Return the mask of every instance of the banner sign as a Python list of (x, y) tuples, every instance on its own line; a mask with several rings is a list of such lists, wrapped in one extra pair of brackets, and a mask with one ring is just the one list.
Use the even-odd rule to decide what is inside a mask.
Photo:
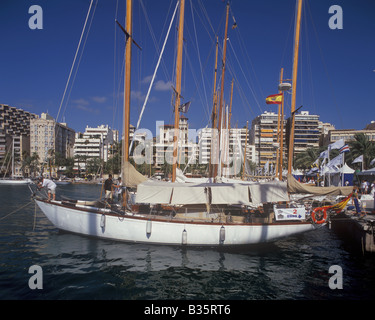
[(277, 208), (275, 205), (274, 208), (275, 217), (277, 221), (296, 220), (304, 220), (306, 217), (306, 211), (304, 207), (290, 208)]

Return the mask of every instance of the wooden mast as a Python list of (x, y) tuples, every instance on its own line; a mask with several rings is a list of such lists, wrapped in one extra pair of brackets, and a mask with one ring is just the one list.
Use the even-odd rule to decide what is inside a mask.
[(132, 14), (133, 0), (127, 0), (126, 9), (126, 31), (128, 36), (126, 38), (125, 61), (124, 98), (124, 108), (123, 125), (124, 131), (123, 136), (124, 142), (122, 145), (123, 157), (123, 161), (122, 174), (124, 175), (125, 168), (124, 163), (129, 161), (129, 139), (130, 117), (131, 76), (131, 67), (132, 45)]
[[(277, 177), (279, 176), (279, 172), (280, 154), (280, 141), (281, 137), (280, 126), (281, 108), (281, 104), (278, 104), (278, 118), (277, 137), (277, 142), (278, 148), (276, 154), (276, 169), (275, 176)], [(279, 83), (281, 83), (283, 78), (283, 68), (281, 68), (280, 77)], [(279, 89), (279, 93), (282, 93), (281, 89), (280, 91)], [(283, 102), (283, 96), (282, 98), (282, 104)]]
[(217, 112), (217, 95), (216, 88), (217, 72), (218, 54), (218, 38), (217, 36), (216, 42), (216, 46), (215, 63), (214, 82), (213, 101), (213, 108), (212, 123), (212, 127), (213, 129), (216, 128)]
[[(217, 98), (216, 85), (217, 73), (218, 51), (218, 35), (216, 38), (216, 46), (215, 63), (214, 76), (213, 97), (213, 102), (212, 121), (211, 140), (210, 153), (209, 172), (209, 176), (213, 178), (213, 171), (212, 160), (214, 157), (216, 153), (216, 131), (217, 109)], [(215, 143), (214, 141), (215, 138)]]
[(228, 128), (230, 131), (230, 127), (232, 112), (232, 106), (233, 90), (234, 80), (232, 79), (231, 85), (231, 89), (230, 104), (229, 110), (228, 121)]
[(246, 165), (246, 161), (247, 143), (248, 127), (248, 122), (247, 120), (246, 131), (245, 141), (244, 156), (243, 169), (242, 176), (242, 180), (244, 180)]
[(230, 102), (229, 111), (227, 110), (228, 113), (227, 116), (226, 130), (227, 128), (226, 141), (227, 145), (226, 150), (226, 166), (228, 167), (229, 156), (230, 150), (230, 139), (231, 125), (232, 107), (233, 89), (234, 80), (232, 78), (231, 85), (231, 91)]
[(180, 0), (180, 15), (178, 33), (178, 44), (177, 53), (176, 76), (176, 84), (175, 88), (176, 92), (175, 107), (175, 111), (174, 109), (175, 114), (174, 133), (173, 140), (174, 144), (173, 149), (173, 163), (172, 178), (172, 182), (175, 182), (176, 178), (177, 160), (178, 139), (179, 133), (179, 112), (181, 92), (181, 85), (182, 63), (183, 39), (184, 15), (185, 4), (185, 0)]
[[(222, 72), (221, 85), (220, 98), (218, 125), (219, 136), (219, 140), (220, 142), (221, 132), (222, 119), (223, 105), (224, 85), (225, 72), (226, 60), (227, 38), (228, 28), (229, 8), (229, 2), (227, 3), (226, 14), (225, 34), (224, 37), (223, 53), (222, 68)], [(214, 169), (214, 178), (216, 178), (218, 169), (218, 165), (216, 162)], [(218, 162), (222, 161), (221, 160), (220, 158)]]
[[(279, 153), (280, 153), (279, 158), (279, 178), (280, 182), (282, 180), (283, 160), (283, 151), (284, 145), (283, 147), (284, 133), (284, 92), (282, 92), (283, 96), (282, 95), (281, 114), (280, 132), (280, 136)], [(281, 70), (281, 74), (280, 78), (282, 82), (283, 74), (283, 67)]]
[(295, 39), (294, 50), (293, 73), (292, 78), (292, 90), (291, 113), (291, 123), (289, 140), (288, 161), (288, 174), (292, 173), (293, 158), (294, 140), (294, 129), (295, 115), (296, 93), (297, 78), (298, 62), (299, 47), (300, 33), (301, 15), (302, 7), (302, 0), (298, 0), (297, 18), (296, 27)]

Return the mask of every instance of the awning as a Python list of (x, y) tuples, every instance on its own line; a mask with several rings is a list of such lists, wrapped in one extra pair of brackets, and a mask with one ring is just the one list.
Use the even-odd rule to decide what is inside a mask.
[(204, 204), (208, 203), (213, 204), (244, 205), (257, 206), (263, 203), (285, 201), (289, 201), (286, 183), (277, 181), (273, 182), (255, 183), (222, 183), (175, 183), (155, 181), (147, 181), (138, 185), (136, 199), (136, 203), (167, 204), (175, 205), (196, 204)]

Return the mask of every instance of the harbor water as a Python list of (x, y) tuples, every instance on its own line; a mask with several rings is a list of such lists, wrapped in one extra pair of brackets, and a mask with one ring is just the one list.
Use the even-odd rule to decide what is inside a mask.
[[(359, 300), (375, 298), (375, 258), (371, 255), (364, 255), (348, 240), (336, 234), (327, 227), (267, 244), (256, 245), (236, 250), (205, 248), (187, 248), (153, 245), (126, 243), (97, 239), (58, 231), (44, 216), (31, 200), (31, 194), (28, 186), (0, 186), (0, 300), (80, 300), (84, 299), (119, 300), (321, 300)], [(58, 185), (57, 197), (96, 199), (100, 196), (100, 185)], [(42, 288), (30, 288), (29, 281), (34, 273), (29, 271), (31, 266), (39, 266), (42, 271)], [(342, 283), (341, 288), (330, 286), (330, 280), (339, 274), (330, 272), (330, 266), (340, 266)]]

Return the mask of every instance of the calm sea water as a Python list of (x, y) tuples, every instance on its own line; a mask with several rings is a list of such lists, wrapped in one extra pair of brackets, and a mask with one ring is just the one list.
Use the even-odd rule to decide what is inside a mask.
[[(196, 300), (200, 299), (213, 300), (256, 300), (375, 299), (375, 278), (374, 257), (362, 254), (349, 242), (325, 227), (318, 230), (268, 244), (249, 247), (240, 251), (227, 251), (203, 248), (185, 248), (165, 246), (122, 243), (59, 232), (32, 203), (23, 209), (3, 219), (6, 215), (30, 202), (30, 192), (27, 186), (0, 186), (0, 299), (41, 300), (109, 299), (122, 300)], [(90, 199), (96, 199), (100, 193), (100, 186), (71, 185), (58, 187), (57, 196), (63, 195), (72, 198), (76, 195)], [(33, 265), (39, 265), (43, 271), (43, 289), (30, 290), (28, 283), (31, 275), (28, 268)], [(343, 273), (343, 289), (330, 289), (328, 283), (331, 276), (328, 269), (333, 265), (341, 266)]]

